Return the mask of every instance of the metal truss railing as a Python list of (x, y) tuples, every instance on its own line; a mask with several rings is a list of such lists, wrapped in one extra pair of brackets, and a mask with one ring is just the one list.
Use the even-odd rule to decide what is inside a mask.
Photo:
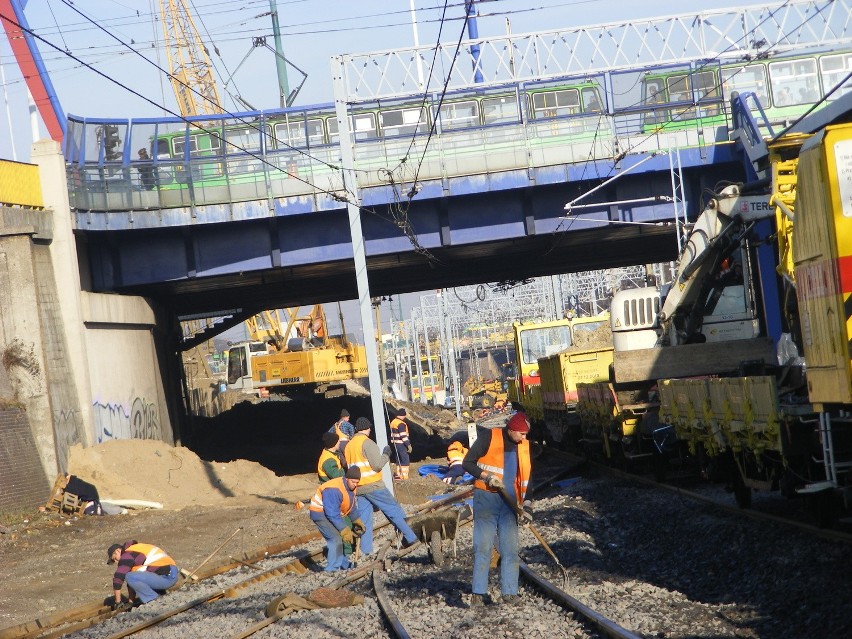
[(507, 36), (464, 41), (458, 53), (454, 43), (341, 56), (347, 102), (384, 99), (422, 92), (422, 70), (435, 63), (435, 86), (424, 88), (435, 92), (446, 80), (448, 91), (475, 86), (479, 87), (576, 75), (582, 76), (604, 71), (723, 58), (747, 58), (769, 55), (791, 48), (826, 47), (849, 42), (852, 29), (852, 0), (789, 0), (742, 7)]

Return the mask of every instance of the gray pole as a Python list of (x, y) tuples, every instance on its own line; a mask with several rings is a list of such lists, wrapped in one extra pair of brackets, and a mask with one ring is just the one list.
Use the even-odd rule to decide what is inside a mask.
[(289, 88), (287, 75), (286, 60), (284, 56), (280, 30), (276, 0), (270, 0), (270, 12), (272, 17), (273, 31), (276, 55), (275, 57), (280, 96), (280, 104), (281, 108), (289, 106)]
[[(360, 218), (360, 201), (354, 167), (354, 149), (347, 106), (347, 96), (344, 75), (344, 64), (341, 56), (333, 56), (331, 64), (334, 87), (336, 114), (338, 123), (343, 183), (347, 198), (347, 208), (351, 236), (360, 314), (367, 360), (375, 439), (381, 451), (388, 444), (387, 427), (379, 370), (374, 325), (371, 310), (372, 305), (368, 282), (365, 247)], [(388, 463), (382, 470), (383, 480), (387, 488), (393, 493), (393, 483)]]
[(442, 313), (444, 322), (447, 324), (445, 330), (447, 334), (447, 339), (448, 357), (450, 368), (450, 376), (453, 382), (454, 395), (454, 403), (456, 412), (456, 416), (460, 421), (461, 413), (461, 406), (460, 387), (455, 357), (455, 349), (454, 345), (455, 339), (452, 328), (449, 324), (449, 316), (447, 310), (447, 298), (446, 300), (447, 289), (443, 289), (441, 298), (442, 302)]
[[(434, 372), (432, 364), (430, 342), (428, 329), (426, 323), (426, 315), (423, 306), (423, 296), (420, 297), (421, 316), (423, 323), (423, 331), (426, 354), (427, 365), (429, 377), (429, 386), (432, 391), (432, 398), (433, 404), (437, 404), (435, 396)], [(427, 402), (424, 390), (421, 395), (421, 403), (426, 404)], [(422, 365), (418, 362), (420, 367), (422, 373)], [(425, 390), (425, 385), (422, 386)]]
[(411, 401), (414, 401), (413, 388), (413, 384), (410, 384), (416, 373), (417, 386), (420, 391), (421, 403), (425, 393), (423, 384), (422, 367), (420, 363), (420, 350), (415, 313), (418, 309), (413, 308), (411, 315), (413, 342), (413, 365), (416, 369), (412, 370), (412, 362), (409, 358), (410, 379), (409, 383), (411, 395)]

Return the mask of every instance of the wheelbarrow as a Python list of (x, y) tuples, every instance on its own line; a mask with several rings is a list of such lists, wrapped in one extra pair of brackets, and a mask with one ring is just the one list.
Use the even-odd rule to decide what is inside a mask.
[(411, 528), (428, 547), (430, 556), (433, 563), (438, 566), (442, 566), (445, 560), (444, 545), (445, 540), (451, 541), (452, 557), (456, 556), (455, 534), (458, 526), (460, 510), (455, 509), (445, 511), (421, 514), (414, 517), (408, 522)]

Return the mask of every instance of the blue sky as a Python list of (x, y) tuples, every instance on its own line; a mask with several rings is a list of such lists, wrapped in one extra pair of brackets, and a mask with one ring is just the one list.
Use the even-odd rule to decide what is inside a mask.
[[(175, 99), (165, 75), (112, 38), (110, 33), (166, 68), (167, 64), (155, 0), (31, 0), (25, 12), (31, 28), (47, 40), (157, 102), (175, 110)], [(334, 54), (357, 53), (413, 46), (415, 37), (410, 14), (411, 0), (276, 0), (286, 56), (309, 75), (296, 104), (311, 104), (334, 99), (329, 60)], [(270, 0), (186, 0), (220, 75), (220, 88), (240, 65), (228, 87), (259, 109), (279, 106), (274, 55), (268, 50), (252, 47), (253, 37), (271, 35)], [(609, 0), (477, 0), (479, 37), (528, 32), (735, 6), (734, 0), (682, 0), (676, 4), (660, 0), (614, 3)], [(163, 115), (163, 111), (93, 73), (62, 53), (42, 43), (40, 48), (64, 112), (86, 117), (142, 117)], [(6, 79), (0, 99), (0, 158), (12, 159), (12, 140), (19, 160), (27, 161), (31, 139), (26, 89), (4, 33), (0, 32), (0, 59)], [(414, 0), (420, 45), (436, 43), (445, 0)], [(463, 0), (448, 0), (441, 42), (456, 42), (465, 12)], [(223, 92), (226, 109), (244, 109)], [(289, 75), (291, 87), (298, 83), (300, 75), (291, 69)], [(73, 9), (96, 21), (104, 30), (98, 28)]]

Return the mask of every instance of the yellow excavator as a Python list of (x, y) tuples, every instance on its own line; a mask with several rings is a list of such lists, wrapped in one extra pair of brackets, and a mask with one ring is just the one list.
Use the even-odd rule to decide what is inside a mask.
[(484, 408), (486, 409), (493, 408), (499, 409), (506, 405), (508, 395), (505, 381), (501, 379), (475, 379), (472, 377), (467, 379), (463, 386), (463, 392), (468, 404), (468, 408)]
[(279, 393), (294, 397), (321, 395), (331, 397), (345, 394), (344, 380), (368, 377), (365, 347), (348, 342), (343, 329), (340, 336), (328, 336), (326, 317), (322, 305), (316, 304), (307, 315), (299, 315), (300, 308), (285, 309), (286, 323), (282, 320), (278, 311), (269, 311), (256, 315), (246, 322), (250, 339), (232, 346), (228, 352), (227, 380), (229, 389), (253, 394), (261, 398), (268, 397), (270, 393)]

